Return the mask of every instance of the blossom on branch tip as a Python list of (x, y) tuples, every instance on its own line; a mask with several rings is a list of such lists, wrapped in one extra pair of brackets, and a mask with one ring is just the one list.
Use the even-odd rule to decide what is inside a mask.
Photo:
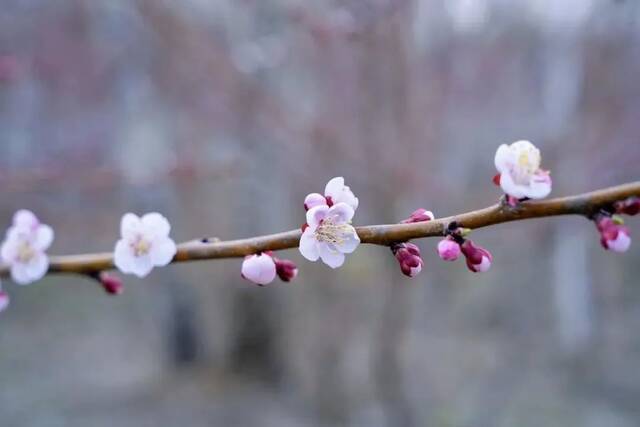
[(320, 258), (326, 264), (332, 268), (340, 267), (344, 262), (346, 253), (351, 253), (359, 246), (360, 240), (354, 228), (350, 223), (354, 215), (354, 209), (347, 203), (342, 202), (334, 204), (330, 207), (326, 205), (316, 206), (310, 209), (306, 215), (308, 225), (301, 236), (299, 247), (301, 254), (310, 261), (316, 261)]
[(359, 204), (359, 200), (353, 193), (350, 188), (344, 184), (344, 177), (335, 177), (328, 182), (325, 188), (324, 196), (318, 193), (312, 193), (306, 196), (304, 203), (305, 208), (307, 211), (317, 206), (322, 206), (324, 205), (330, 207), (338, 203), (345, 203), (351, 207), (355, 211)]
[(417, 276), (421, 271), (424, 263), (421, 257), (420, 249), (415, 244), (406, 242), (392, 245), (391, 249), (395, 257), (398, 261), (403, 274), (411, 278)]
[(461, 253), (461, 249), (459, 244), (451, 237), (447, 237), (439, 242), (437, 246), (437, 251), (439, 256), (442, 260), (449, 261), (454, 261), (458, 259)]
[(460, 247), (461, 251), (465, 255), (467, 267), (473, 272), (485, 272), (490, 269), (492, 262), (492, 256), (489, 251), (479, 246), (476, 246), (471, 240), (467, 239)]
[(499, 174), (494, 178), (494, 182), (499, 184), (502, 189), (507, 195), (520, 199), (526, 198), (539, 199), (546, 197), (551, 192), (552, 181), (548, 171), (540, 169), (541, 157), (540, 152), (531, 142), (524, 140), (514, 142), (510, 145), (504, 144), (500, 146), (496, 152), (494, 161)]
[(114, 251), (114, 264), (122, 273), (135, 275), (141, 278), (147, 276), (154, 267), (165, 266), (171, 262), (177, 251), (176, 243), (169, 237), (171, 227), (167, 219), (159, 213), (149, 213), (141, 217), (131, 213), (127, 213), (121, 219), (121, 238), (116, 244)]
[(241, 272), (241, 276), (246, 279), (261, 286), (271, 283), (276, 278), (276, 264), (271, 255), (264, 253), (246, 256), (242, 263)]
[(601, 237), (600, 242), (605, 249), (620, 253), (625, 252), (630, 248), (631, 240), (629, 229), (612, 218), (607, 216), (603, 216), (596, 221), (596, 225)]
[(54, 238), (54, 231), (49, 225), (41, 224), (33, 213), (27, 210), (21, 210), (15, 213), (12, 226), (7, 231), (5, 239), (0, 250), (0, 254), (3, 261), (10, 266), (11, 276), (16, 283), (23, 285), (29, 284), (44, 277), (49, 267), (49, 261), (46, 251), (52, 243)]
[(412, 213), (409, 218), (406, 219), (400, 222), (403, 223), (414, 223), (427, 221), (434, 220), (434, 214), (430, 211), (423, 208), (419, 208)]

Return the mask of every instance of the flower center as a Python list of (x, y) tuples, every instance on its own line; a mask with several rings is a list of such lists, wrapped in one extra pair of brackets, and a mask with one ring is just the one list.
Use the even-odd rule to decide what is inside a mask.
[(33, 259), (36, 253), (28, 241), (21, 241), (18, 247), (17, 254), (17, 261), (21, 263), (27, 263)]
[(325, 218), (316, 229), (315, 234), (316, 241), (332, 244), (342, 244), (345, 240), (344, 236), (349, 234), (351, 227), (350, 225), (345, 223), (337, 224), (330, 218)]
[(526, 149), (519, 152), (517, 157), (517, 161), (512, 170), (512, 177), (517, 184), (524, 185), (528, 184), (531, 178), (539, 169), (541, 160), (539, 151)]
[(138, 257), (143, 256), (148, 254), (151, 248), (151, 244), (148, 240), (141, 236), (139, 236), (131, 243), (131, 247), (135, 256)]

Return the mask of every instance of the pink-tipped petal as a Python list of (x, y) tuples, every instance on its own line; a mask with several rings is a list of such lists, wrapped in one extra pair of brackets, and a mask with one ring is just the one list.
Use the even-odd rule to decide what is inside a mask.
[(317, 206), (307, 211), (306, 216), (307, 223), (310, 229), (313, 231), (317, 228), (321, 221), (326, 217), (329, 210), (329, 207), (325, 205), (321, 206)]
[(307, 211), (313, 208), (313, 207), (325, 205), (327, 204), (326, 200), (324, 196), (318, 193), (312, 193), (308, 195), (307, 195), (304, 202), (304, 206)]

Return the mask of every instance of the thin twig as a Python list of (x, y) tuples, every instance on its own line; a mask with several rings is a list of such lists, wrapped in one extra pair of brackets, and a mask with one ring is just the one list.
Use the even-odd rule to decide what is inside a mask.
[[(589, 218), (602, 209), (611, 209), (613, 203), (633, 196), (640, 197), (640, 181), (625, 184), (578, 195), (539, 201), (525, 201), (514, 209), (500, 203), (483, 209), (421, 223), (378, 225), (355, 227), (362, 243), (384, 245), (419, 238), (438, 236), (443, 236), (448, 225), (454, 220), (461, 227), (476, 229), (502, 223), (533, 218), (566, 215), (580, 215)], [(286, 232), (244, 239), (227, 241), (211, 240), (192, 240), (178, 245), (178, 251), (172, 263), (225, 258), (235, 258), (270, 250), (274, 251), (298, 247), (301, 230), (292, 230)], [(51, 256), (49, 273), (73, 273), (89, 275), (114, 268), (112, 252), (62, 256)], [(0, 277), (7, 276), (9, 272), (7, 266), (1, 266)]]

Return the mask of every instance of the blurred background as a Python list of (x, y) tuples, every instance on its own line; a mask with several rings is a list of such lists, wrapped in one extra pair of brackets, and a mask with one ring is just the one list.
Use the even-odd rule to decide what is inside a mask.
[[(208, 0), (1, 0), (0, 21), (0, 221), (6, 228), (15, 209), (28, 208), (57, 230), (52, 254), (110, 250), (118, 236), (120, 216), (125, 212), (160, 211), (170, 219), (177, 242), (205, 236), (238, 238), (292, 229), (304, 222), (303, 198), (308, 192), (321, 191), (330, 177), (343, 175), (360, 200), (355, 225), (398, 222), (420, 206), (443, 216), (495, 203), (500, 191), (491, 184), (496, 146), (526, 137), (541, 147), (544, 167), (553, 170), (554, 195), (571, 194), (638, 179), (640, 118), (640, 3), (634, 0)], [(303, 259), (295, 249), (279, 253), (302, 267), (297, 281), (258, 288), (240, 279), (240, 259), (180, 265), (157, 270), (144, 280), (127, 277), (125, 295), (110, 299), (93, 281), (73, 276), (54, 276), (26, 288), (4, 281), (13, 303), (0, 317), (0, 411), (2, 426), (433, 426), (440, 427), (543, 426), (630, 427), (640, 425), (640, 251), (636, 245), (624, 257), (601, 250), (594, 225), (582, 219), (569, 217), (506, 224), (475, 232), (474, 240), (494, 252), (494, 268), (486, 274), (470, 274), (463, 262), (441, 263), (435, 253), (436, 238), (419, 241), (427, 265), (414, 281), (403, 277), (389, 250), (364, 244), (338, 271)], [(632, 232), (640, 235), (640, 224), (630, 221)]]

